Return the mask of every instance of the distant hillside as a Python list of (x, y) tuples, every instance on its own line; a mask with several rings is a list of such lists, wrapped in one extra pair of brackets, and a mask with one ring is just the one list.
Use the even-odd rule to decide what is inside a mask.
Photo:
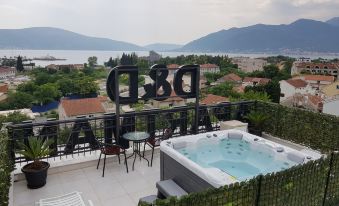
[(179, 51), (202, 52), (278, 52), (289, 51), (324, 52), (339, 52), (339, 28), (324, 22), (302, 19), (287, 25), (269, 25), (259, 24), (242, 28), (233, 28), (226, 30), (222, 30), (193, 41), (183, 46)]
[(174, 44), (158, 43), (154, 43), (156, 44), (152, 44), (144, 46), (146, 48), (149, 50), (160, 51), (169, 51), (178, 49), (182, 47), (183, 45)]
[(105, 38), (90, 37), (69, 31), (61, 29), (48, 27), (32, 27), (34, 28), (16, 29), (0, 29), (0, 49), (35, 49), (58, 50), (127, 50), (132, 51), (143, 50), (145, 49), (137, 45), (125, 42), (112, 40)]
[(339, 17), (336, 17), (329, 20), (325, 22), (334, 26), (339, 26)]

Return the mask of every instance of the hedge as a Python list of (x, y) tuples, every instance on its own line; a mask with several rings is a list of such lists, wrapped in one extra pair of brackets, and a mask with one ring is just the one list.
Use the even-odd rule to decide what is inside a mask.
[(8, 198), (9, 189), (11, 185), (10, 181), (11, 179), (10, 174), (12, 170), (13, 172), (14, 166), (10, 158), (9, 144), (8, 137), (4, 132), (0, 132), (0, 205), (8, 205), (9, 197)]
[(278, 104), (263, 102), (257, 102), (256, 109), (270, 116), (270, 118), (264, 126), (264, 131), (280, 138), (299, 144), (303, 145), (322, 152), (323, 153), (330, 153), (328, 152), (339, 150), (339, 117), (303, 110), (295, 108), (286, 107)]
[[(248, 181), (237, 183), (214, 189), (209, 189), (203, 192), (189, 194), (180, 198), (173, 197), (162, 200), (158, 199), (154, 205), (159, 206), (268, 206), (272, 205), (279, 206), (299, 206), (303, 205), (312, 206), (334, 206), (339, 204), (339, 153), (333, 153), (333, 155), (290, 168), (286, 170), (275, 173), (271, 173), (264, 176), (260, 175)], [(141, 202), (138, 206), (149, 206), (149, 204)]]

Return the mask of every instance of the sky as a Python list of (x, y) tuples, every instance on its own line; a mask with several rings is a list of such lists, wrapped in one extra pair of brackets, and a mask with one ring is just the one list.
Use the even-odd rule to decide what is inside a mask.
[(243, 27), (260, 23), (269, 24), (287, 24), (301, 18), (305, 18), (323, 21), (339, 15), (339, 0), (0, 0), (0, 29), (12, 29), (43, 26), (60, 28), (91, 36), (102, 37), (143, 45), (154, 43), (167, 43), (184, 44), (213, 32), (234, 27)]

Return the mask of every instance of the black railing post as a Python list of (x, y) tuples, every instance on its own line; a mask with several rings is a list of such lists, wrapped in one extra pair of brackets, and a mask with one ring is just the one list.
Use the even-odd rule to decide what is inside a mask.
[(255, 206), (259, 206), (261, 191), (261, 186), (263, 175), (260, 175), (258, 179), (259, 179), (258, 182), (258, 188), (256, 197)]
[(200, 84), (200, 66), (197, 66), (196, 79), (196, 83), (195, 87), (196, 91), (195, 90), (196, 95), (195, 110), (195, 122), (194, 120), (195, 128), (194, 133), (197, 134), (199, 133), (199, 100), (200, 88), (199, 90)]
[(330, 157), (329, 170), (327, 176), (325, 187), (324, 195), (323, 200), (323, 204), (321, 205), (325, 206), (326, 204), (327, 192), (331, 176), (331, 174), (333, 167), (334, 152), (332, 152)]
[(8, 141), (11, 141), (9, 142), (10, 150), (10, 157), (14, 164), (15, 162), (15, 150), (14, 137), (13, 126), (12, 128), (13, 123), (11, 122), (7, 122), (9, 123), (3, 123), (7, 125), (6, 126), (8, 137)]

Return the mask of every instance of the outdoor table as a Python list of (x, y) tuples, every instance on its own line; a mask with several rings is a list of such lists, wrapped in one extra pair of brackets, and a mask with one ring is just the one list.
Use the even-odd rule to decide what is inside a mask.
[(141, 146), (141, 144), (146, 142), (150, 137), (150, 136), (148, 133), (144, 132), (129, 132), (125, 134), (124, 133), (123, 138), (129, 141), (133, 142), (133, 152), (127, 159), (134, 156), (134, 162), (133, 160), (132, 170), (134, 170), (134, 166), (137, 155), (141, 158), (145, 159), (147, 162), (149, 167), (149, 161), (142, 155), (140, 150)]

